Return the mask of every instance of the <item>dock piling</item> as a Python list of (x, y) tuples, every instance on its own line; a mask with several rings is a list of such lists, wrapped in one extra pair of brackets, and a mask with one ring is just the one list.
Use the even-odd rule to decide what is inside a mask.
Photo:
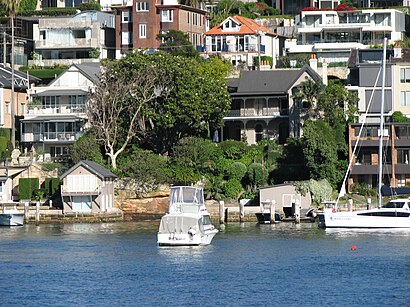
[(38, 227), (40, 220), (40, 203), (38, 200), (36, 203), (36, 209), (35, 222)]
[(225, 214), (224, 201), (220, 201), (219, 204), (219, 221), (220, 225), (224, 224), (225, 220)]
[(270, 204), (270, 223), (273, 224), (275, 223), (275, 204), (276, 204), (275, 200), (272, 200)]

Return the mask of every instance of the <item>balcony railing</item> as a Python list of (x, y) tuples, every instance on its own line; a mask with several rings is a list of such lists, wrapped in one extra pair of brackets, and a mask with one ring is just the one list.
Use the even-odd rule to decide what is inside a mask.
[[(244, 47), (244, 46), (240, 44), (238, 45), (231, 45), (225, 44), (221, 46), (219, 45), (214, 45), (196, 46), (197, 51), (208, 52), (234, 52), (249, 53), (253, 53), (258, 52), (258, 45), (256, 44), (250, 44)], [(265, 45), (261, 44), (260, 47), (260, 51), (261, 53), (265, 53), (266, 47)]]
[(42, 142), (53, 141), (70, 142), (74, 142), (84, 133), (78, 132), (45, 132), (43, 133), (23, 133), (22, 137), (22, 141), (25, 142)]
[(227, 113), (227, 117), (254, 117), (263, 116), (274, 117), (285, 116), (289, 114), (288, 109), (282, 109), (280, 110), (272, 108), (265, 108), (261, 110), (251, 109), (230, 110), (228, 114)]
[(85, 104), (83, 105), (59, 105), (51, 107), (52, 106), (34, 105), (30, 105), (29, 103), (28, 108), (28, 114), (69, 114), (86, 113), (86, 108)]

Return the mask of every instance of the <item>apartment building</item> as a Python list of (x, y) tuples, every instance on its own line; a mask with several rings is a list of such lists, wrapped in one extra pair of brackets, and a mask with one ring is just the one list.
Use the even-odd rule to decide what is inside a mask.
[(339, 11), (331, 10), (325, 10), (303, 11), (295, 17), (298, 39), (286, 43), (286, 50), (288, 54), (309, 53), (316, 53), (320, 63), (325, 59), (327, 63), (336, 62), (347, 62), (351, 49), (365, 49), (375, 45), (382, 45), (384, 37), (388, 37), (388, 44), (393, 44), (405, 37), (406, 29), (409, 24), (409, 16), (402, 12), (394, 9), (368, 9), (364, 10)]
[(79, 63), (94, 61), (105, 58), (115, 58), (115, 16), (109, 13), (97, 11), (85, 11), (72, 16), (48, 17), (38, 17), (38, 23), (33, 25), (33, 34), (35, 59), (29, 61), (29, 65), (47, 66), (51, 66), (55, 64), (68, 65)]
[[(209, 28), (209, 24), (207, 12), (202, 6), (197, 7), (179, 4), (177, 0), (137, 0), (131, 5), (127, 5), (115, 7), (116, 11), (116, 27), (117, 31), (116, 44), (116, 58), (120, 58), (124, 54), (134, 49), (141, 49), (158, 48), (161, 42), (157, 38), (158, 34), (165, 33), (171, 29), (181, 31), (188, 35), (188, 37), (193, 46), (201, 46), (204, 44), (203, 39), (203, 35)], [(203, 5), (200, 1), (199, 5)]]
[(272, 66), (276, 67), (276, 59), (279, 54), (279, 41), (278, 36), (266, 27), (260, 25), (252, 19), (240, 16), (233, 16), (227, 18), (219, 25), (213, 28), (204, 34), (205, 38), (205, 45), (202, 53), (204, 56), (215, 55), (221, 56), (229, 60), (235, 66), (244, 64), (246, 67), (255, 68), (254, 59), (263, 56), (267, 56), (271, 57), (273, 61)]

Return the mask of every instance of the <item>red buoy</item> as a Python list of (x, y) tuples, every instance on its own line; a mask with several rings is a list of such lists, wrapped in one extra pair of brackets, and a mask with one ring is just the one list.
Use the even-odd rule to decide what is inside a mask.
[(352, 251), (355, 251), (357, 248), (354, 244), (351, 248)]

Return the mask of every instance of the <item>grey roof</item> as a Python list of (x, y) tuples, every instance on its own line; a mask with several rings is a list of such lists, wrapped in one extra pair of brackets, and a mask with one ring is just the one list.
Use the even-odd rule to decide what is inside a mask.
[(33, 97), (50, 96), (66, 96), (83, 95), (87, 95), (88, 93), (88, 91), (86, 91), (78, 89), (72, 89), (72, 90), (64, 88), (65, 89), (60, 90), (56, 89), (51, 90), (47, 90), (37, 93), (32, 94)]
[(237, 91), (231, 95), (235, 96), (240, 95), (262, 94), (266, 93), (273, 94), (286, 94), (288, 91), (294, 84), (301, 75), (305, 72), (309, 74), (316, 82), (321, 82), (321, 77), (312, 69), (307, 64), (305, 66), (299, 69), (278, 69), (262, 71), (246, 71), (242, 72), (241, 77), (237, 80), (233, 80), (228, 83), (228, 86), (237, 87)]
[(80, 166), (82, 166), (97, 176), (104, 179), (105, 178), (117, 178), (117, 176), (110, 171), (99, 164), (95, 162), (88, 160), (82, 160), (79, 162), (63, 174), (62, 174), (60, 178), (62, 179), (64, 178)]
[[(15, 69), (14, 72), (15, 84), (15, 90), (18, 91), (25, 91), (27, 88), (27, 80), (29, 79), (29, 83), (33, 83), (41, 81), (41, 80), (35, 77), (28, 75)], [(5, 88), (11, 88), (12, 84), (11, 82), (12, 76), (12, 71), (11, 67), (5, 66), (3, 65), (5, 64), (0, 64), (0, 85)]]
[(88, 62), (90, 63), (74, 64), (73, 65), (78, 68), (80, 72), (81, 72), (87, 77), (95, 84), (95, 83), (99, 82), (100, 67), (100, 63), (98, 62)]

